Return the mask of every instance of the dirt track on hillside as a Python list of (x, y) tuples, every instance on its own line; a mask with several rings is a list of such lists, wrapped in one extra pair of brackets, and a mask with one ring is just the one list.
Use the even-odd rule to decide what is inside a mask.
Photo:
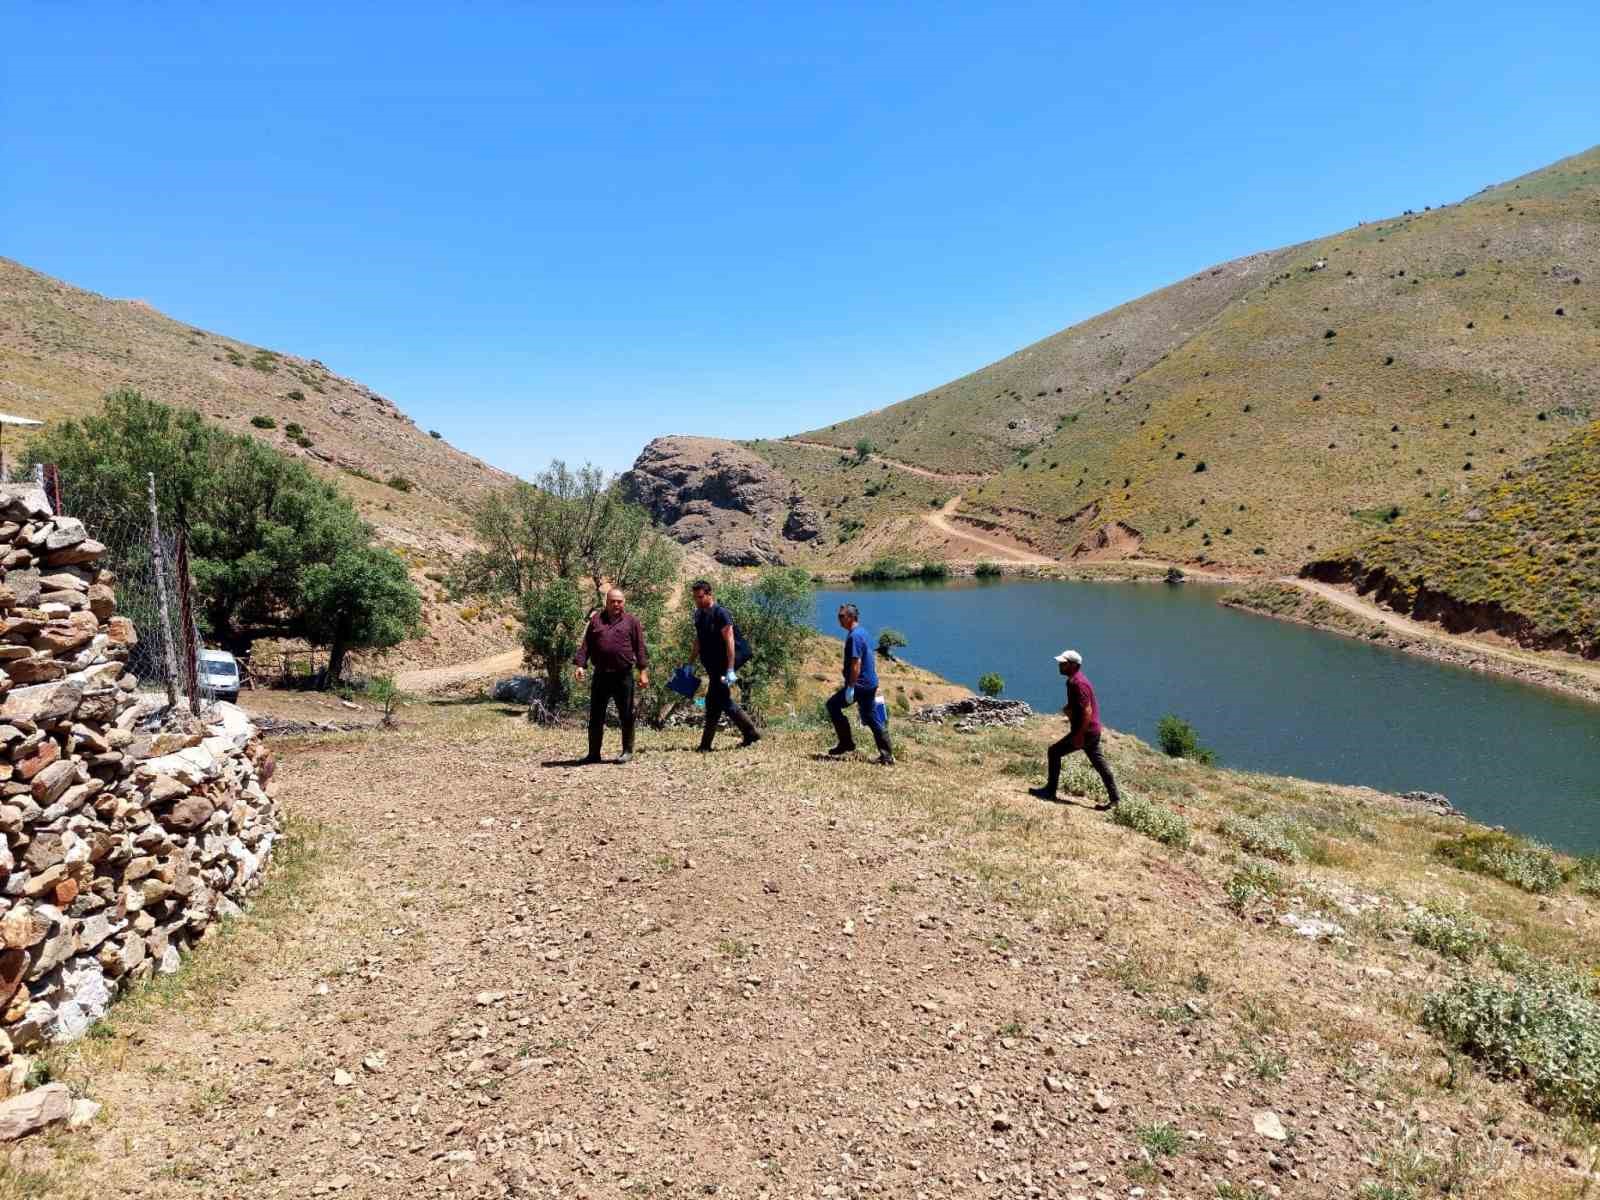
[[(974, 473), (942, 473), (873, 452), (867, 456), (871, 460), (904, 472), (932, 480), (962, 484), (980, 482), (990, 476)], [(847, 449), (825, 443), (788, 438), (784, 440), (784, 444), (800, 446), (837, 455), (852, 453)]]
[(1286, 577), (1279, 582), (1288, 583), (1314, 594), (1348, 611), (1381, 624), (1395, 631), (1423, 641), (1442, 643), (1467, 654), (1481, 656), (1504, 665), (1508, 674), (1517, 675), (1523, 670), (1531, 669), (1575, 676), (1591, 685), (1600, 685), (1600, 664), (1589, 663), (1569, 655), (1558, 655), (1494, 644), (1482, 639), (1453, 634), (1434, 624), (1420, 622), (1404, 616), (1333, 584), (1297, 577)]
[(1059, 566), (1056, 560), (1016, 546), (983, 536), (968, 529), (957, 526), (952, 519), (956, 514), (962, 497), (958, 495), (948, 500), (939, 510), (922, 514), (922, 520), (941, 535), (956, 540), (976, 553), (977, 558), (992, 561), (1002, 565)]
[(524, 654), (519, 648), (472, 661), (449, 666), (408, 671), (396, 675), (396, 685), (409, 693), (431, 694), (471, 680), (520, 673), (524, 668)]

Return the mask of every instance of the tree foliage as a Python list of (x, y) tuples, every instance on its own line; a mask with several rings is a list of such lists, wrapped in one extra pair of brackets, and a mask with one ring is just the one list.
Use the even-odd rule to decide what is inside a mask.
[(905, 647), (909, 644), (905, 636), (900, 631), (886, 627), (880, 630), (876, 648), (879, 655), (891, 661), (896, 661), (893, 653), (896, 649)]
[(647, 645), (655, 646), (679, 561), (679, 550), (653, 527), (647, 510), (624, 499), (615, 483), (592, 464), (573, 470), (557, 459), (531, 483), (521, 481), (487, 496), (474, 515), (474, 529), (483, 546), (460, 560), (450, 582), (457, 593), (510, 598), (520, 616), (525, 657), (546, 679), (545, 702), (553, 712), (566, 700), (565, 671), (577, 649), (588, 613), (602, 604), (606, 589), (619, 586), (628, 595), (628, 608), (644, 627)]
[[(727, 574), (712, 581), (716, 599), (729, 613), (752, 650), (752, 659), (737, 671), (742, 683), (742, 699), (746, 707), (759, 716), (795, 688), (812, 633), (811, 620), (814, 609), (814, 586), (809, 572), (795, 567), (764, 567), (752, 581)], [(697, 662), (691, 589), (686, 584), (682, 592), (681, 619), (676, 619), (669, 640), (670, 658), (675, 663)]]
[[(250, 436), (230, 433), (195, 414), (148, 398), (124, 388), (105, 397), (101, 412), (50, 428), (29, 444), (29, 462), (54, 462), (61, 470), (65, 506), (94, 532), (144, 526), (148, 475), (155, 475), (157, 509), (165, 529), (186, 523), (200, 622), (207, 634), (238, 654), (258, 636), (300, 637), (340, 649), (394, 645), (416, 625), (421, 602), (398, 557), (372, 545), (372, 532), (336, 486), (315, 476), (306, 466)], [(109, 544), (112, 570), (125, 571), (127, 558), (147, 552), (137, 538)], [(332, 614), (348, 606), (350, 615), (336, 620)]]
[(998, 697), (1003, 693), (1005, 686), (1004, 678), (999, 674), (991, 671), (983, 674), (978, 681), (978, 686), (983, 695), (990, 697)]
[(301, 574), (302, 611), (306, 629), (313, 640), (330, 646), (328, 679), (339, 679), (347, 650), (353, 647), (380, 649), (400, 644), (417, 626), (421, 617), (421, 599), (403, 563), (396, 555), (372, 546), (342, 549), (331, 563), (312, 563)]

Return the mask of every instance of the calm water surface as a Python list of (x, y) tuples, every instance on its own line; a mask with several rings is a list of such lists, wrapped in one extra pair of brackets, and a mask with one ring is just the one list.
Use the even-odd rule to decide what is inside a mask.
[(846, 598), (858, 604), (868, 630), (891, 626), (907, 636), (906, 659), (969, 687), (991, 669), (1004, 676), (1007, 696), (1020, 697), (1044, 712), (1058, 711), (1065, 696), (1052, 656), (1068, 647), (1082, 651), (1107, 724), (1153, 742), (1158, 718), (1169, 711), (1189, 719), (1226, 766), (1399, 791), (1421, 789), (1442, 792), (1473, 818), (1523, 832), (1575, 853), (1600, 850), (1600, 707), (1512, 681), (1410, 656), (1382, 647), (1224, 608), (1215, 602), (1221, 589), (1207, 586), (1007, 581), (850, 588), (818, 592), (816, 626), (837, 637), (836, 608)]

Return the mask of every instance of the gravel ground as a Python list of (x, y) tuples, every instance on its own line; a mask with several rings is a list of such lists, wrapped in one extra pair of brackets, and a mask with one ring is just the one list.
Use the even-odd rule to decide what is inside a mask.
[(1511, 1090), (1442, 1091), (1436, 1051), (1378, 995), (1425, 968), (1239, 923), (1193, 855), (1174, 856), (1084, 806), (1039, 806), (954, 733), (908, 741), (894, 771), (821, 759), (822, 732), (770, 735), (757, 750), (693, 754), (691, 733), (647, 734), (633, 765), (575, 768), (581, 730), (534, 731), (504, 706), (456, 701), (416, 709), (398, 733), (281, 743), (280, 797), (295, 818), (294, 859), (248, 920), (201, 953), (164, 1001), (135, 1002), (65, 1060), (62, 1071), (107, 1106), (90, 1131), (34, 1145), (10, 1172), (53, 1171), (51, 1194), (109, 1196), (817, 1196), (1148, 1197), (1355, 1196), (1363, 1180), (1395, 1178), (1397, 1150), (1440, 1165), (1469, 1147), (1463, 1185), (1540, 1168), (1570, 1182), (1562, 1151)]

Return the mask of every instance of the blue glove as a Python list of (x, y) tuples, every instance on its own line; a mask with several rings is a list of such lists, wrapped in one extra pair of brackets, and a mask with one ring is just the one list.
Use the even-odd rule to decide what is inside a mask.
[(723, 681), (726, 686), (731, 687), (737, 682), (737, 676), (734, 670), (730, 668), (723, 677)]
[(847, 685), (844, 690), (844, 700), (846, 704), (854, 703), (855, 699), (855, 687)]

